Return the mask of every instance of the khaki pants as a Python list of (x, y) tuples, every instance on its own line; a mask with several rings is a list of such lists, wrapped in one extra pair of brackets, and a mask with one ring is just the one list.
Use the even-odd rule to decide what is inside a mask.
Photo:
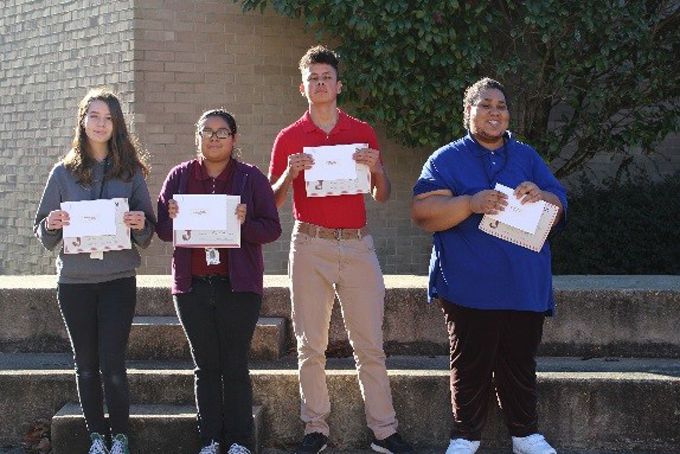
[(350, 240), (331, 240), (312, 237), (293, 229), (289, 261), (289, 274), (291, 285), (292, 321), (297, 343), (299, 376), (301, 400), (301, 418), (306, 424), (305, 433), (320, 432), (328, 436), (329, 429), (326, 419), (330, 412), (330, 404), (326, 382), (325, 368), (329, 326), (335, 292), (340, 300), (344, 322), (354, 354), (362, 396), (364, 400), (367, 424), (377, 439), (384, 439), (397, 431), (397, 420), (392, 403), (391, 392), (385, 366), (382, 329), (384, 310), (384, 283), (371, 236)]

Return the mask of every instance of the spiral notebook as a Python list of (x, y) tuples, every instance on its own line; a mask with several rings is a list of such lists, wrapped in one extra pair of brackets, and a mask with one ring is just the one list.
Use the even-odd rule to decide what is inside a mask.
[(479, 229), (486, 233), (504, 240), (537, 252), (541, 250), (553, 225), (558, 213), (558, 206), (544, 202), (544, 207), (535, 232), (534, 234), (529, 233), (512, 226), (503, 223), (495, 219), (488, 215), (484, 215), (479, 225)]

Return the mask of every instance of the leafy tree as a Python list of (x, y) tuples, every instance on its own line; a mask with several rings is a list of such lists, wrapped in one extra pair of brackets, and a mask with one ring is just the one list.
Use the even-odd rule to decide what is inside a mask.
[(464, 88), (485, 74), (503, 82), (510, 93), (513, 132), (534, 146), (548, 162), (566, 150), (567, 156), (555, 173), (561, 177), (581, 167), (597, 153), (624, 153), (637, 148), (649, 154), (668, 133), (680, 131), (680, 57), (680, 3), (676, 0), (604, 0), (588, 2), (561, 0), (494, 1), (420, 0), (240, 0), (244, 10), (265, 9), (269, 3), (279, 13), (304, 20), (307, 27), (315, 31), (318, 38), (335, 42), (343, 60), (341, 74), (352, 107), (362, 118), (383, 123), (390, 134), (405, 145), (437, 147), (463, 134), (461, 98)]

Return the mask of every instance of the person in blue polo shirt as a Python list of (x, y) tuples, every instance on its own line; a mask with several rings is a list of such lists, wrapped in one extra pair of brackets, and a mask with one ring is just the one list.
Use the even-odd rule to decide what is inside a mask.
[(486, 421), (490, 393), (494, 387), (512, 439), (515, 454), (555, 454), (554, 450), (538, 431), (535, 354), (541, 339), (544, 317), (552, 314), (554, 306), (549, 242), (536, 252), (488, 234), (477, 228), (484, 214), (497, 214), (507, 206), (507, 195), (493, 189), (497, 182), (514, 189), (514, 195), (523, 204), (543, 200), (557, 206), (559, 210), (553, 229), (561, 229), (566, 219), (566, 191), (533, 148), (516, 140), (508, 130), (510, 116), (504, 86), (494, 79), (484, 78), (469, 86), (464, 95), (464, 122), (468, 135), (440, 148), (429, 157), (413, 190), (412, 218), (419, 227), (433, 233), (433, 240), (428, 297), (438, 299), (443, 309), (450, 339), (451, 397), (454, 422), (447, 454), (472, 454), (479, 448), (482, 429)]

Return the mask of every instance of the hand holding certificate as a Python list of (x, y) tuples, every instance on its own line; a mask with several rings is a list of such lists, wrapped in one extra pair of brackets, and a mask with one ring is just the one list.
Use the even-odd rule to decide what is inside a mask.
[(178, 206), (177, 216), (173, 220), (173, 244), (178, 247), (201, 248), (213, 247), (218, 248), (240, 248), (240, 223), (236, 213), (240, 200), (240, 196), (233, 196), (221, 194), (179, 194), (172, 196)]
[(508, 196), (506, 200), (508, 203), (504, 210), (495, 215), (490, 215), (491, 218), (531, 234), (535, 233), (546, 202), (540, 201), (525, 204), (521, 204), (520, 200), (514, 194), (514, 190), (497, 182), (494, 189)]
[(356, 143), (356, 144), (313, 147), (304, 147), (304, 153), (311, 155), (314, 160), (314, 166), (310, 169), (305, 171), (305, 182), (307, 196), (312, 197), (339, 196), (338, 195), (370, 193), (370, 172), (367, 165), (355, 162), (353, 155), (358, 149), (367, 148), (367, 144)]
[(504, 210), (494, 215), (485, 214), (479, 225), (479, 229), (493, 236), (537, 252), (541, 250), (557, 216), (558, 207), (542, 200), (522, 205), (515, 195), (513, 189), (497, 183), (494, 189), (507, 195), (507, 205)]
[[(73, 202), (61, 202), (61, 209), (69, 214), (70, 223), (63, 226), (64, 254), (93, 253), (131, 248), (130, 229), (126, 225), (124, 219), (125, 214), (130, 209), (126, 198), (116, 198)], [(102, 258), (98, 256), (92, 258)]]

